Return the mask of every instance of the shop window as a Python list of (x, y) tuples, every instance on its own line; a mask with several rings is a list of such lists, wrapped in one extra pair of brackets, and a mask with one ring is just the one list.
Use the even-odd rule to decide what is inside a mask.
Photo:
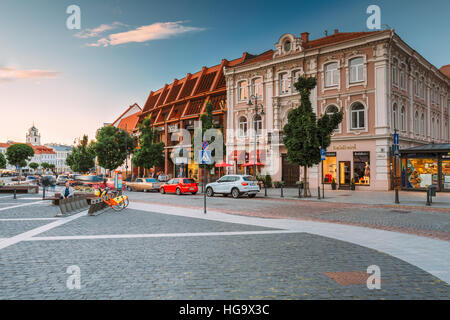
[(328, 152), (330, 153), (326, 153), (326, 158), (323, 162), (323, 182), (326, 184), (331, 184), (333, 180), (338, 181), (337, 178), (337, 160), (336, 153), (334, 152)]
[(355, 103), (351, 108), (351, 128), (354, 129), (364, 129), (365, 127), (365, 110), (364, 106), (360, 103)]
[(437, 159), (431, 156), (421, 157), (417, 155), (407, 159), (407, 187), (411, 189), (417, 189), (426, 188), (430, 185), (438, 185), (438, 166)]
[(443, 155), (442, 158), (442, 169), (441, 167), (442, 173), (442, 185), (444, 190), (449, 191), (450, 191), (450, 155)]
[(353, 157), (353, 165), (354, 171), (353, 176), (355, 183), (355, 184), (362, 185), (370, 185), (370, 152), (354, 152)]

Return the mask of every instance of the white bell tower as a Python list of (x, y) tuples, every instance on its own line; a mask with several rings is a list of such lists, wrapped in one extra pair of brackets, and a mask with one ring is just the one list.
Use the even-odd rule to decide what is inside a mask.
[(37, 128), (33, 125), (28, 131), (28, 132), (26, 135), (26, 143), (28, 143), (34, 145), (41, 145), (41, 141), (40, 139), (41, 137)]

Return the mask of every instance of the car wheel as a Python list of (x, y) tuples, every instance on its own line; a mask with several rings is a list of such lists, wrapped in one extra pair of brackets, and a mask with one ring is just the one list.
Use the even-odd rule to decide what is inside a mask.
[(127, 185), (127, 190), (130, 191), (132, 191), (132, 188), (128, 186)]
[(213, 197), (214, 196), (214, 192), (212, 188), (210, 187), (208, 187), (206, 191), (206, 195), (209, 197)]
[(232, 197), (236, 199), (237, 198), (240, 196), (240, 193), (238, 189), (237, 188), (233, 188), (231, 193)]
[(196, 195), (198, 193), (196, 192), (192, 192), (192, 195)]
[(159, 191), (163, 194), (165, 194), (166, 193), (164, 189), (165, 188), (161, 188), (161, 191)]
[(181, 189), (179, 188), (176, 189), (176, 194), (179, 195), (183, 194), (181, 193)]
[(248, 197), (251, 198), (255, 198), (256, 196), (256, 194), (249, 194)]

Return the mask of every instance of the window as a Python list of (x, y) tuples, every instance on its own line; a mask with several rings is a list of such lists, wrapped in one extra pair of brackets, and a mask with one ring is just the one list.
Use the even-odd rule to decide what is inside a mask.
[(246, 117), (243, 116), (239, 118), (239, 137), (241, 137), (242, 138), (247, 136), (247, 121)]
[(261, 78), (257, 78), (252, 80), (252, 94), (257, 97), (260, 98), (262, 97), (263, 88), (262, 87), (262, 80)]
[(398, 128), (398, 111), (397, 104), (394, 104), (393, 107), (393, 111), (392, 126), (394, 130), (397, 130)]
[(256, 131), (256, 135), (259, 136), (263, 135), (262, 134), (262, 117), (260, 115), (256, 115), (254, 118), (253, 126)]
[(364, 81), (364, 62), (363, 58), (356, 58), (351, 60), (350, 61), (350, 83), (359, 82)]
[(419, 115), (417, 111), (416, 112), (414, 118), (414, 124), (415, 134), (418, 135), (419, 133)]
[[(334, 114), (335, 113), (339, 112), (339, 111), (338, 107), (334, 105), (331, 105), (326, 108), (325, 113), (330, 116)], [(340, 123), (337, 128), (333, 131), (335, 132), (339, 132), (340, 131), (339, 127), (340, 129)]]
[(414, 80), (414, 92), (415, 96), (418, 96), (419, 95), (418, 88), (418, 81), (416, 77)]
[(334, 63), (330, 63), (326, 65), (325, 66), (325, 87), (329, 87), (338, 85), (339, 82), (339, 78), (338, 65), (335, 61)]
[(398, 85), (398, 75), (397, 62), (395, 59), (392, 66), (392, 81), (394, 85)]
[(364, 185), (370, 185), (370, 152), (354, 152), (353, 155), (354, 180), (355, 184)]
[(284, 51), (287, 53), (291, 51), (291, 41), (287, 40), (286, 42), (285, 40), (284, 47)]
[(440, 121), (438, 118), (436, 121), (436, 132), (435, 136), (436, 140), (440, 140)]
[(420, 123), (420, 133), (422, 137), (425, 137), (425, 117), (423, 113), (422, 112)]
[(297, 91), (297, 90), (294, 85), (299, 79), (299, 78), (301, 75), (301, 71), (299, 70), (292, 72), (292, 88), (294, 88), (293, 90)]
[(436, 119), (432, 118), (431, 125), (431, 138), (434, 139), (435, 137), (435, 120)]
[(432, 88), (431, 91), (431, 101), (433, 104), (434, 100), (434, 88)]
[(365, 127), (365, 110), (364, 106), (360, 103), (355, 103), (351, 108), (351, 128), (354, 129), (364, 129)]
[(405, 72), (402, 70), (400, 73), (400, 86), (402, 89), (406, 89), (406, 79)]
[(247, 100), (248, 96), (248, 92), (247, 81), (243, 81), (238, 84), (238, 97), (239, 101), (242, 101)]
[(422, 99), (424, 96), (424, 85), (423, 80), (422, 78), (419, 82), (419, 94)]
[(405, 132), (406, 130), (406, 113), (405, 108), (403, 105), (400, 112), (400, 127), (401, 131)]
[(288, 75), (287, 73), (283, 73), (279, 75), (280, 87), (280, 94), (285, 94), (289, 92), (290, 84), (289, 86), (288, 79)]

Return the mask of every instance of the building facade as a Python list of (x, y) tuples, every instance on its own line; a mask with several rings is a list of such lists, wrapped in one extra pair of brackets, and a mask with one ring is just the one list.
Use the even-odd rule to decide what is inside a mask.
[[(334, 179), (341, 189), (349, 188), (352, 178), (359, 190), (389, 190), (392, 186), (392, 155), (390, 151), (395, 131), (400, 134), (400, 148), (408, 148), (423, 144), (448, 142), (450, 135), (449, 119), (450, 97), (450, 80), (446, 72), (448, 68), (437, 69), (407, 44), (392, 30), (344, 33), (335, 30), (333, 35), (311, 40), (308, 33), (302, 33), (300, 37), (287, 33), (280, 37), (274, 49), (247, 60), (233, 67), (225, 67), (227, 90), (227, 161), (234, 164), (230, 171), (253, 173), (251, 164), (256, 160), (262, 164), (259, 169), (262, 174), (270, 174), (273, 181), (283, 181), (288, 185), (295, 185), (301, 175), (301, 168), (288, 162), (286, 156), (287, 151), (283, 144), (283, 128), (286, 123), (289, 112), (300, 105), (300, 96), (293, 85), (301, 74), (317, 78), (317, 87), (312, 91), (311, 99), (314, 110), (318, 116), (343, 110), (344, 119), (332, 136), (332, 143), (328, 149), (322, 170), (321, 165), (308, 169), (310, 188), (315, 188), (320, 184), (330, 185)], [(265, 114), (255, 113), (255, 107), (247, 105), (251, 95), (257, 97)]]
[(46, 147), (50, 148), (56, 153), (55, 160), (55, 169), (57, 173), (63, 173), (71, 171), (70, 167), (66, 164), (66, 160), (69, 154), (73, 153), (72, 152), (73, 147), (65, 145), (55, 144), (46, 144)]

